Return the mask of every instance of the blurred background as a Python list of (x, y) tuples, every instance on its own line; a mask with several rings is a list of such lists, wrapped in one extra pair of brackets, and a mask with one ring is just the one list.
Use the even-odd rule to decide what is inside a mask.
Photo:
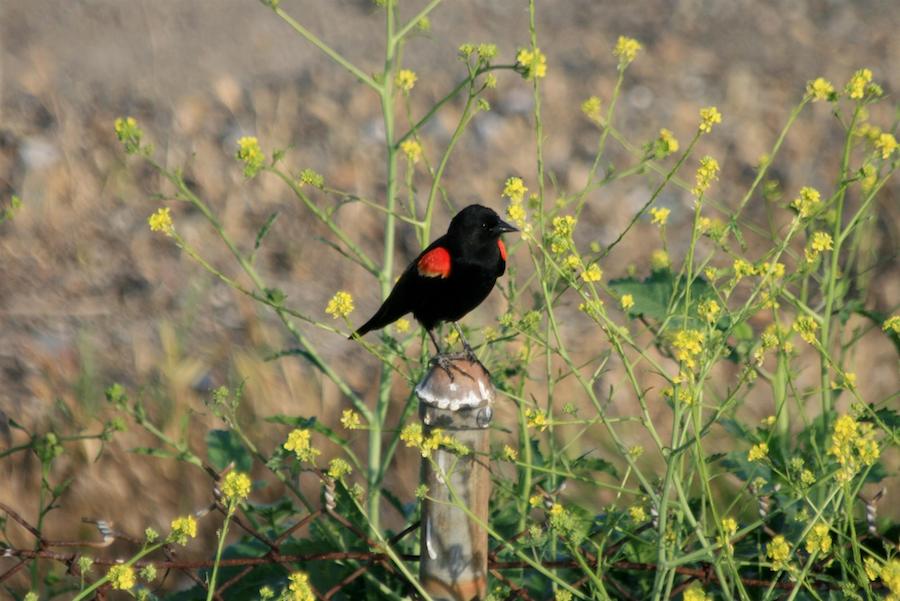
[[(17, 193), (25, 204), (12, 221), (0, 224), (0, 411), (33, 431), (97, 432), (108, 415), (103, 388), (120, 381), (174, 436), (190, 418), (200, 454), (205, 429), (218, 423), (203, 404), (212, 388), (246, 382), (243, 416), (254, 435), (283, 436), (284, 431), (254, 418), (272, 414), (315, 415), (332, 426), (347, 405), (335, 388), (298, 359), (263, 361), (290, 342), (271, 315), (215, 280), (146, 224), (163, 184), (139, 159), (126, 160), (111, 127), (116, 116), (135, 116), (163, 164), (183, 167), (195, 190), (221, 217), (225, 228), (246, 250), (271, 212), (281, 212), (257, 263), (266, 280), (287, 292), (289, 306), (323, 318), (326, 300), (339, 288), (354, 293), (359, 322), (379, 305), (376, 281), (318, 241), (328, 236), (276, 178), (264, 176), (247, 183), (233, 157), (238, 137), (255, 134), (266, 151), (287, 146), (291, 170), (313, 167), (334, 187), (382, 201), (384, 194), (383, 130), (378, 99), (255, 0), (79, 0), (5, 0), (0, 6), (0, 206)], [(583, 186), (596, 148), (597, 130), (581, 117), (578, 105), (591, 94), (608, 101), (617, 73), (611, 50), (619, 34), (638, 38), (646, 48), (630, 68), (614, 123), (634, 144), (650, 141), (666, 126), (685, 144), (696, 128), (700, 106), (717, 105), (725, 119), (697, 148), (718, 158), (724, 173), (712, 192), (724, 205), (736, 205), (810, 79), (823, 75), (841, 88), (857, 68), (869, 67), (890, 98), (900, 89), (900, 4), (890, 0), (650, 0), (642, 2), (539, 1), (538, 42), (549, 58), (544, 100), (545, 161), (556, 182), (548, 197)], [(61, 509), (49, 514), (45, 527), (57, 539), (90, 534), (80, 517), (106, 518), (133, 535), (152, 525), (163, 530), (173, 516), (198, 508), (211, 499), (208, 478), (180, 464), (124, 452), (149, 441), (135, 430), (118, 435), (98, 461), (99, 442), (86, 440), (58, 463), (52, 481), (75, 477)], [(531, 86), (512, 72), (500, 71), (490, 113), (477, 116), (450, 162), (443, 182), (457, 208), (475, 200), (503, 211), (500, 193), (505, 178), (518, 174), (535, 187)], [(402, 61), (420, 77), (410, 99), (418, 116), (466, 75), (455, 54), (463, 42), (498, 44), (498, 63), (513, 63), (516, 49), (528, 43), (528, 15), (525, 1), (469, 0), (448, 2), (432, 14), (432, 29), (409, 42)], [(282, 0), (282, 7), (367, 73), (382, 69), (383, 15), (369, 0)], [(772, 171), (789, 200), (803, 184), (832, 191), (843, 132), (824, 102), (801, 115)], [(896, 255), (900, 209), (896, 177), (882, 193), (871, 245), (873, 287), (867, 306), (885, 312), (894, 311), (900, 292)], [(656, 179), (636, 177), (592, 194), (579, 229), (579, 242), (610, 243), (648, 197)], [(886, 337), (872, 331), (847, 363), (858, 373), (860, 393), (866, 400), (880, 400), (898, 389), (897, 356)], [(320, 352), (341, 367), (351, 384), (373, 399), (377, 361), (342, 337), (309, 330)], [(35, 458), (0, 461), (0, 500), (32, 517), (39, 483)], [(214, 265), (233, 275), (237, 266), (201, 216), (177, 204), (172, 211), (178, 229)], [(645, 220), (603, 265), (608, 277), (620, 277), (632, 263), (643, 274), (658, 229)], [(360, 205), (347, 205), (337, 215), (373, 257), (381, 254), (382, 217)], [(658, 201), (671, 209), (668, 249), (677, 261), (682, 256), (691, 215), (688, 193), (672, 187)], [(449, 140), (462, 107), (453, 102), (423, 132), (425, 152), (433, 162)], [(465, 322), (472, 327), (494, 325), (507, 305), (498, 292)], [(404, 265), (419, 250), (412, 228), (400, 227), (397, 262)], [(762, 388), (745, 410), (757, 420), (773, 412)], [(889, 129), (894, 118), (891, 98), (872, 111), (871, 122)], [(419, 463), (411, 460), (398, 468), (394, 485), (414, 482)], [(746, 216), (765, 225), (768, 212), (755, 198)], [(815, 386), (819, 368), (813, 361), (799, 379)], [(401, 15), (410, 16), (426, 3), (400, 0)], [(21, 433), (0, 433), (0, 446), (24, 442)], [(609, 158), (624, 164), (626, 155), (611, 141)], [(436, 215), (434, 234), (443, 231), (451, 214)], [(409, 392), (398, 384), (398, 402)]]

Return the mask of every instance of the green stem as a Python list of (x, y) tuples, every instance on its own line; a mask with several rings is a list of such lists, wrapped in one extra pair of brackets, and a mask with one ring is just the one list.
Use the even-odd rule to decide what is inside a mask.
[(216, 553), (211, 576), (208, 584), (206, 601), (211, 601), (215, 594), (215, 586), (217, 579), (219, 566), (228, 529), (229, 522), (234, 512), (235, 506), (230, 504), (219, 535)]

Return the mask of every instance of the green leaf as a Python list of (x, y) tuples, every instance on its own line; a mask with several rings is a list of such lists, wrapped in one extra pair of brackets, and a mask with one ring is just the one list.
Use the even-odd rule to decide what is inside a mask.
[(207, 447), (207, 453), (210, 463), (218, 470), (222, 470), (233, 462), (237, 470), (247, 472), (252, 468), (252, 459), (249, 453), (240, 440), (237, 434), (229, 430), (212, 430), (207, 433), (206, 439)]
[[(684, 313), (684, 279), (667, 269), (655, 271), (642, 281), (631, 277), (612, 280), (609, 284), (610, 288), (619, 295), (632, 294), (634, 304), (628, 311), (629, 316), (640, 316), (660, 322), (672, 315), (677, 318)], [(695, 278), (691, 286), (691, 304), (688, 311), (689, 319), (703, 324), (697, 315), (697, 305), (703, 300), (714, 297), (713, 291), (704, 278)], [(677, 286), (678, 296), (670, 310), (670, 304)], [(687, 327), (692, 324), (686, 324), (681, 327)]]
[(270, 230), (278, 216), (279, 212), (275, 212), (270, 215), (266, 221), (260, 229), (257, 234), (254, 246), (254, 251), (259, 249), (263, 240)]

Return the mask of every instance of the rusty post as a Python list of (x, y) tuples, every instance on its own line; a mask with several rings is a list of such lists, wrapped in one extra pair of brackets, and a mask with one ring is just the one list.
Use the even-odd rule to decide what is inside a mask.
[[(483, 599), (487, 593), (488, 534), (479, 524), (487, 524), (491, 481), (486, 457), (489, 450), (489, 427), (492, 416), (495, 391), (488, 372), (480, 362), (468, 360), (464, 355), (449, 356), (449, 371), (435, 364), (416, 387), (415, 392), (420, 401), (420, 417), (423, 423), (423, 434), (427, 436), (438, 427), (473, 451), (463, 457), (440, 448), (422, 463), (421, 482), (428, 487), (428, 498), (423, 502), (421, 523), (420, 578), (423, 587), (435, 601), (469, 601)], [(476, 519), (471, 519), (456, 503), (464, 505)], [(451, 498), (450, 487), (456, 493)]]

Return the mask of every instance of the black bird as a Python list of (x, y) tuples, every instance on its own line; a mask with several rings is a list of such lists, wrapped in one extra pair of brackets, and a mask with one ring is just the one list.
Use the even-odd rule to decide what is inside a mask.
[(467, 353), (471, 354), (471, 349), (463, 337), (456, 322), (482, 302), (494, 287), (497, 278), (506, 271), (506, 250), (501, 237), (502, 233), (518, 231), (515, 227), (501, 220), (494, 210), (474, 203), (464, 208), (451, 220), (447, 233), (433, 242), (407, 267), (378, 311), (350, 337), (362, 336), (370, 331), (382, 328), (411, 312), (417, 321), (425, 328), (440, 354), (441, 350), (433, 330), (440, 322), (452, 322), (459, 332)]

